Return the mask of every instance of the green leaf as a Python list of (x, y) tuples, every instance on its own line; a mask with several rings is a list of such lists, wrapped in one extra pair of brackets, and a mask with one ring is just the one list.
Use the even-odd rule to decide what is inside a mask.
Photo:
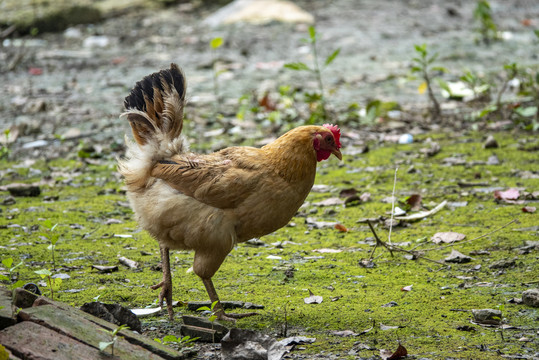
[(171, 343), (178, 342), (178, 338), (176, 336), (172, 335), (167, 335), (163, 337), (163, 342), (166, 343)]
[(535, 29), (537, 30), (534, 30), (534, 33), (537, 38), (539, 38), (539, 29)]
[(441, 89), (445, 90), (449, 95), (450, 97), (452, 94), (451, 90), (447, 82), (442, 79), (437, 79), (439, 85)]
[(53, 226), (51, 220), (47, 219), (42, 222), (42, 225), (50, 231)]
[(438, 55), (440, 54), (436, 53), (430, 57), (427, 61), (428, 64), (432, 64), (438, 57)]
[(210, 311), (213, 309), (211, 309), (207, 306), (203, 306), (198, 308), (197, 307), (197, 311)]
[(426, 47), (427, 46), (424, 42), (424, 44), (418, 45), (414, 45), (416, 52), (420, 53), (422, 57), (425, 57), (427, 52)]
[(161, 339), (157, 338), (154, 338), (153, 340), (161, 344), (162, 344), (162, 343)]
[(47, 248), (49, 250), (54, 250), (55, 249), (55, 245), (54, 244), (50, 244)]
[(2, 260), (2, 264), (7, 268), (9, 269), (13, 263), (13, 258), (9, 257), (11, 258), (7, 258)]
[(223, 45), (223, 38), (221, 37), (215, 37), (217, 38), (213, 38), (210, 42), (210, 46), (212, 49), (216, 49)]
[(215, 315), (213, 315), (209, 317), (209, 321), (212, 322), (218, 317)]
[(528, 107), (520, 107), (515, 109), (515, 112), (519, 115), (523, 117), (529, 117), (533, 116), (537, 114), (538, 108), (535, 106), (530, 106)]
[(448, 72), (447, 68), (440, 66), (434, 66), (436, 67), (432, 67), (432, 70), (444, 73), (447, 73)]
[(340, 48), (336, 50), (333, 53), (327, 57), (325, 62), (325, 66), (327, 66), (333, 62), (335, 58), (339, 55), (341, 49)]
[(112, 342), (99, 342), (99, 347), (100, 351), (104, 351), (107, 347), (114, 344), (113, 340)]
[(21, 287), (26, 283), (22, 280), (19, 280), (10, 286), (12, 287), (10, 288), (15, 289)]
[(293, 62), (295, 63), (290, 63), (284, 64), (284, 67), (293, 70), (300, 71), (304, 70), (307, 71), (311, 71), (311, 70), (305, 63), (299, 62)]
[(42, 270), (37, 270), (33, 272), (35, 273), (42, 276), (43, 277), (47, 276), (51, 276), (52, 274), (52, 272), (50, 270), (46, 269), (40, 269)]
[(314, 42), (316, 39), (316, 31), (314, 26), (309, 26), (309, 35), (311, 42)]
[(9, 281), (11, 280), (8, 276), (1, 274), (0, 275), (0, 280)]

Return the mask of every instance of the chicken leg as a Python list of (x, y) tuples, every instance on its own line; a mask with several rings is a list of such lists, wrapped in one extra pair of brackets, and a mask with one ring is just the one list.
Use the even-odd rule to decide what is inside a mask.
[(155, 290), (161, 288), (159, 296), (159, 306), (163, 307), (163, 300), (167, 301), (166, 302), (169, 318), (172, 322), (174, 315), (172, 304), (172, 285), (170, 267), (169, 249), (165, 247), (160, 247), (160, 249), (162, 264), (163, 280), (159, 283), (150, 287), (151, 289)]
[(240, 314), (230, 313), (225, 313), (216, 291), (211, 278), (201, 278), (203, 283), (205, 286), (211, 302), (212, 304), (217, 301), (216, 305), (214, 306), (213, 310), (215, 314), (219, 320), (231, 321), (235, 322), (237, 318), (238, 319), (252, 316), (260, 314), (255, 312), (249, 313)]

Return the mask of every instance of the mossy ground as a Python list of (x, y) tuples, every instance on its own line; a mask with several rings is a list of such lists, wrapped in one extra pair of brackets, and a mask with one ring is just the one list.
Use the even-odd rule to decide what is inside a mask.
[[(266, 246), (237, 245), (213, 279), (222, 299), (251, 302), (265, 306), (258, 316), (238, 321), (237, 326), (281, 336), (287, 310), (288, 335), (304, 335), (317, 338), (315, 344), (303, 346), (305, 354), (333, 353), (342, 358), (368, 357), (378, 353), (378, 349), (396, 349), (399, 340), (411, 355), (428, 358), (493, 359), (503, 354), (531, 355), (538, 344), (534, 334), (539, 314), (536, 309), (507, 302), (538, 280), (537, 253), (520, 254), (517, 248), (537, 239), (537, 231), (514, 231), (537, 225), (537, 213), (522, 213), (522, 206), (495, 202), (492, 188), (517, 187), (530, 192), (539, 190), (539, 179), (519, 179), (519, 172), (537, 170), (537, 152), (522, 150), (538, 144), (533, 135), (507, 132), (495, 134), (501, 148), (484, 150), (480, 133), (461, 135), (431, 134), (419, 136), (411, 145), (371, 144), (369, 153), (346, 156), (342, 165), (331, 159), (320, 167), (316, 183), (332, 186), (331, 193), (311, 193), (300, 215), (291, 220), (296, 226), (288, 226), (262, 239)], [(35, 270), (53, 267), (47, 240), (40, 235), (42, 221), (46, 219), (59, 224), (57, 230), (61, 235), (55, 251), (56, 273), (68, 273), (71, 279), (64, 280), (55, 298), (78, 307), (99, 295), (99, 301), (117, 303), (130, 308), (146, 307), (154, 303), (159, 293), (148, 288), (160, 280), (162, 273), (151, 269), (160, 261), (157, 243), (137, 227), (122, 191), (122, 185), (112, 156), (91, 165), (79, 159), (37, 161), (29, 166), (7, 162), (0, 163), (0, 169), (4, 175), (0, 184), (46, 181), (38, 198), (16, 198), (16, 204), (3, 206), (0, 215), (0, 257), (25, 261), (17, 276), (26, 282), (40, 282)], [(401, 200), (414, 193), (422, 194), (424, 204), (430, 207), (443, 201), (468, 203), (464, 206), (448, 207), (426, 219), (393, 229), (391, 240), (409, 250), (419, 245), (418, 250), (437, 248), (430, 241), (432, 234), (442, 231), (456, 231), (466, 234), (466, 241), (487, 233), (515, 219), (516, 223), (475, 241), (456, 243), (451, 247), (424, 252), (426, 257), (442, 262), (453, 248), (465, 254), (475, 250), (488, 250), (488, 255), (473, 255), (473, 261), (466, 264), (442, 265), (424, 260), (408, 260), (399, 251), (392, 256), (382, 248), (375, 250), (375, 268), (365, 269), (357, 263), (370, 256), (372, 235), (367, 225), (356, 222), (361, 218), (385, 215), (392, 207), (381, 200), (391, 195), (395, 166), (399, 166), (396, 196)], [(174, 299), (184, 301), (208, 300), (200, 279), (186, 270), (191, 266), (192, 252), (172, 252)], [(354, 207), (315, 207), (312, 203), (337, 195), (339, 190), (350, 187), (373, 194), (371, 200)], [(505, 322), (517, 329), (488, 328), (471, 324), (471, 309), (502, 308)], [(120, 264), (118, 273), (102, 274), (92, 269), (90, 265), (117, 265), (119, 255), (139, 262), (139, 269), (132, 270)], [(351, 231), (343, 233), (332, 228), (308, 229), (303, 215), (319, 220), (340, 222)], [(436, 156), (428, 158), (419, 153), (427, 136), (438, 142), (442, 149)], [(167, 334), (167, 324), (164, 316), (144, 320), (147, 328), (151, 325), (159, 329), (151, 334)], [(332, 336), (331, 330), (352, 330), (358, 333), (372, 327), (374, 322), (374, 329), (357, 337)], [(504, 269), (489, 268), (496, 260), (516, 258), (516, 267)], [(306, 305), (302, 299), (309, 295), (308, 289), (325, 299), (321, 304)], [(444, 165), (443, 158), (461, 156), (467, 165)], [(460, 188), (457, 181), (487, 182), (489, 186)], [(500, 165), (485, 165), (488, 157), (496, 154)], [(341, 253), (319, 253), (312, 250), (324, 248), (339, 249)], [(387, 240), (387, 231), (378, 224), (376, 233)], [(400, 327), (382, 331), (380, 324)], [(474, 331), (463, 331), (456, 328), (469, 325)], [(176, 323), (180, 321), (179, 314), (188, 312), (178, 307)], [(57, 201), (45, 202), (44, 197), (58, 197)], [(292, 276), (284, 274), (287, 268), (295, 269)], [(381, 307), (394, 300), (398, 306)], [(407, 285), (413, 285), (412, 291), (401, 291)], [(267, 259), (269, 255), (280, 256), (281, 260)], [(412, 164), (417, 172), (406, 172)], [(519, 341), (524, 336), (533, 342)]]

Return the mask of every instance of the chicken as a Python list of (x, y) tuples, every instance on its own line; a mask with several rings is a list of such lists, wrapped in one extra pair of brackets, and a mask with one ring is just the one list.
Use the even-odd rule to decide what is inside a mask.
[(125, 115), (130, 123), (135, 143), (126, 138), (127, 150), (125, 158), (119, 160), (119, 170), (125, 180), (129, 200), (139, 224), (159, 242), (162, 262), (163, 279), (151, 289), (161, 288), (159, 299), (161, 305), (166, 301), (169, 318), (173, 320), (172, 299), (172, 285), (168, 249), (194, 250), (193, 272), (201, 278), (212, 303), (217, 301), (214, 309), (219, 319), (228, 320), (249, 316), (254, 314), (225, 314), (212, 281), (213, 276), (236, 244), (270, 233), (286, 225), (303, 203), (314, 183), (317, 162), (328, 159), (332, 154), (341, 160), (340, 129), (334, 125), (296, 127), (262, 148), (246, 147), (231, 147), (206, 155), (192, 153), (181, 135), (186, 88), (184, 73), (173, 63), (170, 68), (147, 76), (137, 83), (125, 100)]

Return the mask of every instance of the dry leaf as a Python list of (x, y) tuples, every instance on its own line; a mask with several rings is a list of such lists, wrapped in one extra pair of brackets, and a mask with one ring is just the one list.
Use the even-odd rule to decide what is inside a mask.
[(406, 199), (406, 203), (410, 206), (410, 208), (412, 211), (416, 211), (420, 210), (421, 206), (422, 197), (418, 194), (414, 194), (412, 195)]
[(341, 232), (347, 232), (349, 231), (344, 225), (340, 224), (336, 224), (335, 227), (335, 229)]
[(313, 252), (324, 253), (339, 253), (343, 251), (338, 249), (320, 248), (322, 249), (317, 249), (313, 250)]
[(269, 97), (269, 93), (267, 91), (264, 96), (259, 102), (260, 107), (262, 107), (267, 111), (269, 112), (277, 110), (276, 109), (276, 107)]
[(520, 194), (518, 190), (519, 189), (511, 188), (509, 189), (504, 191), (500, 191), (498, 190), (494, 191), (494, 195), (495, 199), (504, 201), (511, 200), (516, 200), (519, 198)]
[(343, 198), (347, 198), (352, 196), (357, 195), (358, 191), (356, 189), (352, 188), (348, 188), (340, 191), (339, 196)]
[(380, 356), (381, 356), (383, 360), (396, 360), (401, 359), (407, 356), (407, 350), (399, 343), (397, 350), (393, 353), (390, 351), (381, 349), (380, 352)]
[(380, 329), (385, 331), (386, 330), (390, 330), (397, 329), (400, 327), (398, 326), (388, 326), (381, 323), (380, 324)]
[(430, 240), (436, 244), (442, 243), (451, 243), (463, 240), (466, 236), (467, 235), (455, 232), (441, 232), (434, 234)]
[(401, 291), (411, 291), (413, 286), (414, 285), (410, 285), (408, 286), (403, 287), (402, 286)]
[(306, 298), (304, 298), (304, 302), (307, 304), (319, 304), (323, 301), (323, 297), (314, 295), (310, 289), (309, 290), (308, 289), (310, 296)]
[(534, 213), (536, 211), (536, 207), (530, 206), (526, 206), (522, 208), (522, 211), (528, 213)]

